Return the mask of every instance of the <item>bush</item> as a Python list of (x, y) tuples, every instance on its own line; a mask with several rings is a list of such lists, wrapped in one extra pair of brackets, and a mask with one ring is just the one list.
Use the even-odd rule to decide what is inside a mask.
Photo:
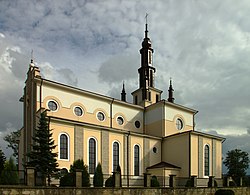
[(190, 179), (188, 179), (185, 185), (185, 187), (192, 187), (192, 180)]
[(60, 186), (75, 186), (76, 184), (75, 177), (76, 179), (76, 170), (81, 170), (82, 172), (82, 186), (85, 187), (90, 187), (90, 183), (89, 174), (87, 170), (87, 167), (84, 163), (82, 159), (77, 159), (79, 160), (74, 161), (72, 165), (70, 167), (70, 172), (65, 174), (64, 176), (60, 178)]
[(234, 192), (231, 190), (219, 189), (221, 190), (217, 190), (215, 194), (216, 195), (234, 195)]
[(229, 181), (229, 186), (232, 187), (236, 187), (237, 186), (235, 182), (233, 181)]
[(75, 174), (73, 173), (67, 173), (62, 177), (60, 179), (60, 186), (66, 187), (66, 186), (70, 187), (71, 186), (75, 186)]
[[(217, 187), (217, 182), (218, 181), (214, 180), (214, 187)], [(212, 185), (210, 181), (208, 183), (208, 187), (211, 187)]]
[(151, 187), (160, 187), (159, 181), (158, 181), (156, 176), (152, 176), (151, 181)]
[(113, 175), (109, 177), (105, 182), (105, 187), (114, 187), (114, 176)]
[(93, 182), (94, 187), (103, 187), (103, 175), (102, 168), (100, 163), (98, 163), (97, 167), (96, 167), (94, 175)]

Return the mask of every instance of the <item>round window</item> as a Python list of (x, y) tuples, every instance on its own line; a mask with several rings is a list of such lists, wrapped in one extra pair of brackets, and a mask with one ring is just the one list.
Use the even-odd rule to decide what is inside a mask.
[(178, 130), (182, 130), (183, 128), (183, 122), (179, 117), (176, 121), (176, 127)]
[(124, 123), (124, 119), (120, 116), (118, 117), (117, 118), (117, 122), (119, 125), (123, 125)]
[(82, 116), (83, 114), (83, 110), (79, 107), (75, 107), (74, 110), (75, 115), (78, 116)]
[(52, 111), (56, 111), (58, 107), (56, 102), (54, 101), (49, 101), (48, 104), (48, 108)]
[(153, 147), (153, 152), (156, 153), (157, 153), (157, 148), (155, 147)]
[(140, 122), (139, 121), (135, 121), (135, 126), (136, 128), (140, 128)]
[(102, 112), (98, 112), (97, 117), (99, 121), (104, 121), (105, 117), (105, 116)]

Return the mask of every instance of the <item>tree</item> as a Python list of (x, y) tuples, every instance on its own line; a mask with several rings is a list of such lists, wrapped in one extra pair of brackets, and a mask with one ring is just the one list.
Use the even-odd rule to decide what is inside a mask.
[(38, 128), (35, 132), (35, 136), (33, 138), (33, 150), (29, 153), (27, 155), (30, 159), (28, 163), (27, 161), (27, 166), (31, 166), (35, 168), (37, 172), (40, 172), (42, 176), (43, 182), (47, 177), (48, 181), (48, 185), (50, 185), (51, 179), (52, 174), (56, 172), (58, 164), (56, 158), (58, 153), (54, 153), (53, 150), (55, 149), (56, 145), (54, 145), (54, 140), (53, 140), (51, 131), (48, 126), (48, 120), (46, 116), (46, 112), (42, 112), (40, 116), (40, 118)]
[(98, 163), (97, 167), (96, 167), (94, 175), (93, 182), (94, 187), (103, 187), (103, 180), (104, 182), (102, 168), (100, 163)]
[(6, 160), (6, 158), (2, 150), (0, 148), (0, 176), (2, 171), (3, 171), (5, 162)]
[(7, 147), (11, 148), (13, 151), (13, 156), (16, 157), (18, 156), (18, 150), (19, 138), (21, 133), (20, 130), (19, 130), (12, 132), (4, 137), (4, 139), (3, 137), (4, 141), (8, 142), (8, 143)]
[(228, 170), (227, 174), (230, 176), (231, 176), (237, 181), (240, 177), (244, 177), (246, 174), (246, 170), (248, 169), (249, 165), (249, 160), (248, 153), (240, 150), (241, 149), (237, 149), (229, 151), (228, 150), (226, 158), (223, 162), (225, 166), (226, 166)]
[(13, 158), (9, 157), (11, 158), (9, 160), (5, 162), (3, 171), (2, 172), (0, 176), (1, 176), (0, 178), (0, 182), (1, 184), (10, 185), (18, 184), (19, 183), (19, 179), (16, 165), (15, 164)]

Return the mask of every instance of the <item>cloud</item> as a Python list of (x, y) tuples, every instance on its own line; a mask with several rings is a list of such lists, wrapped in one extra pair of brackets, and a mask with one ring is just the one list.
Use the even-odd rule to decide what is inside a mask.
[(120, 83), (125, 80), (135, 80), (137, 77), (137, 70), (139, 66), (139, 56), (137, 55), (132, 54), (130, 55), (116, 55), (112, 57), (103, 63), (101, 65), (98, 71), (98, 76), (101, 82), (102, 81), (109, 83), (107, 84)]

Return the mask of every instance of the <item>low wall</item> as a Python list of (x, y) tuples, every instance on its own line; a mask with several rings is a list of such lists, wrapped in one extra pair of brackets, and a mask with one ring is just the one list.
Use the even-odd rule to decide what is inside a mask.
[(219, 189), (230, 189), (234, 191), (235, 195), (250, 195), (250, 188), (245, 187), (237, 188), (65, 188), (59, 187), (61, 188), (37, 187), (32, 188), (17, 186), (0, 186), (0, 195), (57, 195), (77, 195), (84, 194), (89, 195), (87, 194), (96, 195), (108, 195), (112, 194), (119, 195), (138, 195), (136, 194), (145, 195), (153, 195), (157, 194), (168, 195), (212, 195)]

